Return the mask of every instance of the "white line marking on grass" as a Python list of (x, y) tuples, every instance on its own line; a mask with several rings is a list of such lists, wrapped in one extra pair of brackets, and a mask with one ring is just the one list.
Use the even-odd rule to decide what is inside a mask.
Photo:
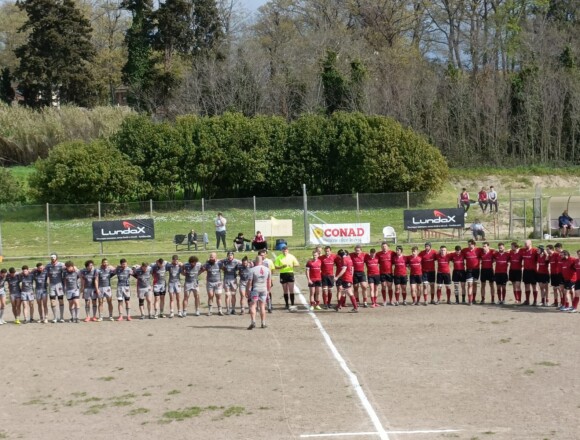
[[(352, 436), (375, 436), (379, 435), (379, 432), (354, 432), (350, 433), (334, 433), (312, 434), (304, 434), (299, 437), (303, 438), (318, 438), (329, 437)], [(444, 433), (448, 433), (459, 432), (462, 430), (446, 429), (442, 429), (438, 430), (412, 430), (406, 431), (402, 430), (394, 431), (384, 431), (385, 433), (390, 434), (423, 434)]]

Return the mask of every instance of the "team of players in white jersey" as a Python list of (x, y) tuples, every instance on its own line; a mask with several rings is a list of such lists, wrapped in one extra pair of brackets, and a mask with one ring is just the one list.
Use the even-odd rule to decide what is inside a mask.
[[(196, 317), (200, 315), (199, 276), (205, 272), (208, 308), (207, 315), (212, 316), (214, 299), (217, 304), (218, 315), (236, 314), (236, 302), (239, 295), (239, 313), (244, 315), (247, 303), (251, 319), (250, 329), (256, 328), (256, 315), (259, 307), (262, 328), (266, 328), (266, 310), (272, 311), (271, 295), (273, 262), (267, 258), (265, 250), (259, 252), (253, 262), (246, 257), (238, 261), (230, 251), (225, 259), (218, 259), (215, 251), (204, 264), (195, 256), (191, 256), (186, 263), (180, 262), (177, 255), (173, 255), (171, 262), (167, 262), (160, 258), (152, 264), (144, 263), (130, 267), (125, 258), (121, 259), (118, 266), (110, 265), (105, 257), (97, 268), (92, 260), (86, 261), (83, 269), (78, 269), (72, 261), (60, 262), (56, 254), (52, 254), (50, 263), (44, 265), (39, 262), (33, 270), (24, 265), (19, 273), (13, 268), (0, 270), (0, 324), (5, 324), (3, 317), (6, 304), (6, 293), (9, 292), (15, 324), (38, 322), (48, 323), (48, 304), (52, 309), (52, 323), (64, 322), (64, 299), (68, 301), (70, 316), (69, 322), (80, 323), (79, 311), (81, 298), (85, 300), (85, 322), (100, 322), (104, 319), (103, 309), (106, 301), (108, 308), (108, 320), (131, 321), (130, 307), (131, 297), (131, 279), (135, 279), (140, 319), (153, 319), (164, 318), (165, 296), (169, 295), (169, 318), (187, 316), (189, 301), (193, 297)], [(114, 293), (118, 303), (118, 317), (113, 316), (113, 301)], [(38, 307), (38, 320), (34, 320), (35, 301)], [(112, 280), (116, 276), (116, 292), (113, 291)]]

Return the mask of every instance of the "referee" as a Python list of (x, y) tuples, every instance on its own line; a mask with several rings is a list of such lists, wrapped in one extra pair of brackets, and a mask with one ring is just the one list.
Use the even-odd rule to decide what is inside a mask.
[(294, 275), (294, 267), (299, 266), (298, 260), (291, 254), (290, 254), (286, 245), (282, 246), (282, 254), (278, 255), (275, 260), (274, 263), (275, 268), (279, 270), (280, 274), (280, 281), (282, 285), (285, 303), (285, 309), (289, 310), (289, 298), (293, 307), (295, 302), (294, 285), (295, 280)]

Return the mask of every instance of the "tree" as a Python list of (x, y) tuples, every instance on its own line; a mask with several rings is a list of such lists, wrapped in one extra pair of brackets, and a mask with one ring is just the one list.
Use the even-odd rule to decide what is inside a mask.
[(8, 168), (0, 167), (0, 187), (3, 189), (0, 192), (0, 204), (21, 202), (25, 201), (25, 194), (21, 184), (13, 175)]
[(213, 53), (220, 59), (224, 55), (216, 51), (217, 47), (223, 36), (222, 24), (220, 20), (219, 13), (215, 0), (191, 0), (193, 4), (193, 16), (192, 25), (195, 37), (192, 51), (193, 57), (203, 56), (207, 56)]
[(123, 154), (108, 142), (99, 140), (87, 143), (81, 141), (65, 142), (52, 149), (46, 159), (40, 159), (34, 164), (35, 170), (29, 180), (31, 195), (36, 201), (41, 202), (65, 204), (107, 202), (107, 203), (124, 202), (142, 199), (145, 194), (149, 192), (149, 185), (142, 181), (142, 172), (139, 167), (133, 164), (131, 158)]
[(18, 66), (18, 60), (14, 52), (16, 48), (22, 45), (26, 42), (28, 36), (28, 32), (18, 31), (26, 21), (27, 14), (19, 8), (15, 2), (8, 1), (0, 2), (0, 66), (8, 67), (13, 73)]
[(12, 76), (8, 67), (2, 69), (0, 76), (0, 100), (8, 104), (11, 104), (15, 97), (15, 92), (11, 85), (12, 81)]
[(20, 30), (24, 32), (30, 32), (27, 42), (14, 51), (21, 62), (15, 74), (19, 82), (19, 88), (22, 92), (27, 105), (37, 107), (69, 103), (87, 107), (94, 105), (98, 94), (95, 90), (95, 82), (90, 65), (96, 54), (90, 40), (92, 31), (89, 21), (82, 14), (73, 0), (23, 0), (18, 6), (27, 13), (27, 20)]

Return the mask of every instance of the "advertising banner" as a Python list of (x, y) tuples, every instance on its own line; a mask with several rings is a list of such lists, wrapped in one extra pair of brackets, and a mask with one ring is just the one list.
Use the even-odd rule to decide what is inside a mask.
[(92, 223), (93, 231), (93, 241), (98, 242), (120, 240), (132, 240), (155, 239), (154, 228), (154, 223), (153, 219), (130, 219), (128, 220), (106, 221), (96, 221)]
[(354, 244), (366, 244), (370, 243), (370, 223), (357, 223), (355, 224), (310, 224), (310, 243), (317, 245), (331, 245)]
[(445, 208), (441, 209), (415, 210), (404, 210), (404, 229), (409, 231), (424, 229), (462, 228), (465, 226), (465, 220), (464, 215), (465, 211), (461, 208)]

